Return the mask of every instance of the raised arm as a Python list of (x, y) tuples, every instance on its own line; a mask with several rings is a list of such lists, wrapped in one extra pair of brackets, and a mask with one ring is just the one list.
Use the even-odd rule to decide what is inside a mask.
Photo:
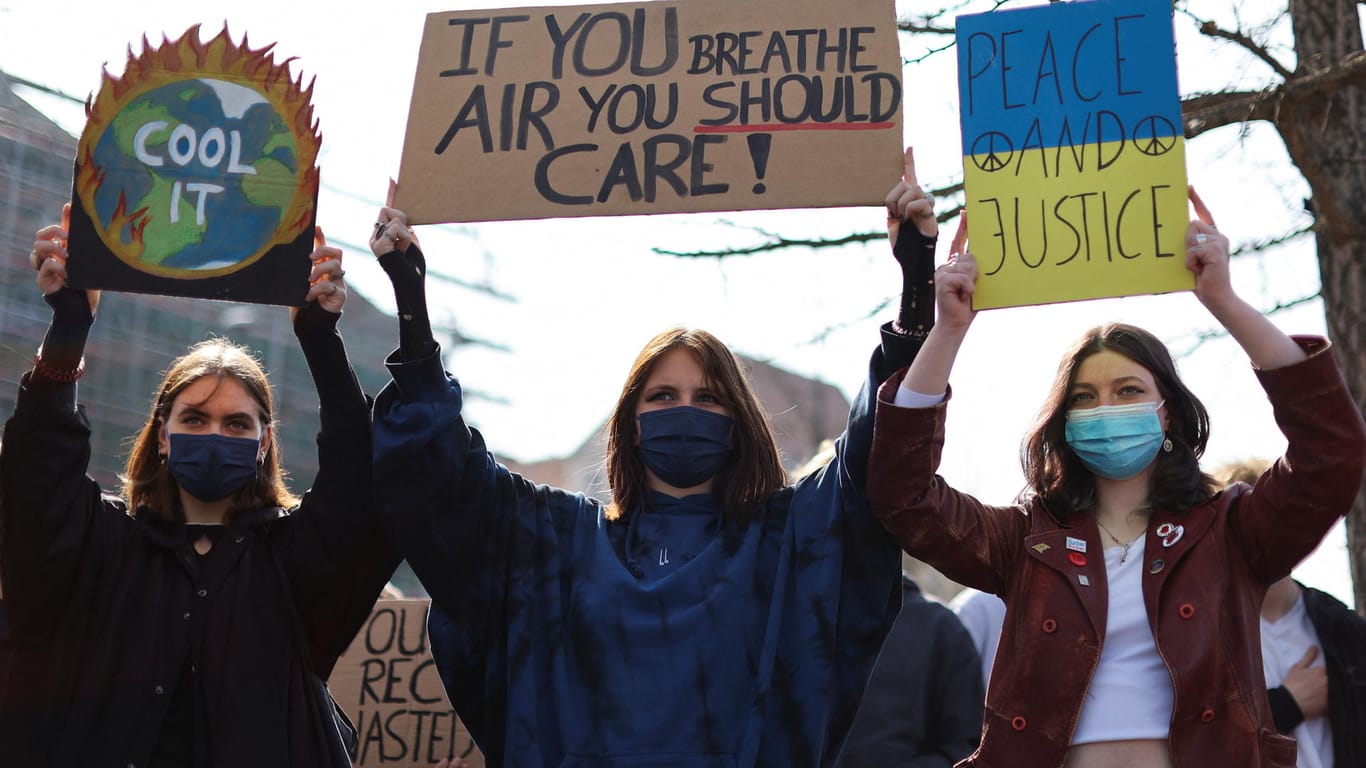
[(966, 215), (960, 218), (960, 227), (951, 247), (949, 261), (934, 272), (935, 300), (938, 318), (901, 384), (904, 389), (927, 396), (939, 396), (946, 392), (950, 373), (957, 354), (976, 314), (972, 307), (972, 299), (978, 272), (975, 258), (966, 249)]
[(76, 381), (83, 373), (83, 353), (100, 294), (81, 291), (66, 286), (68, 205), (63, 211), (62, 222), (39, 229), (28, 257), (40, 290), (52, 310), (52, 320), (31, 370), (22, 376), (15, 411), (6, 424), (0, 456), (0, 530), (4, 530), (2, 561), (10, 616), (15, 633), (33, 637), (39, 618), (53, 614), (44, 608), (67, 599), (77, 570), (94, 557), (117, 555), (118, 524), (127, 520), (123, 514), (101, 515), (106, 504), (96, 483), (86, 474), (91, 452), (89, 423), (77, 408)]
[(321, 230), (316, 233), (310, 287), (303, 307), (291, 311), (293, 326), (317, 390), (321, 430), (317, 436), (319, 472), (289, 522), (289, 547), (283, 564), (290, 574), (291, 584), (320, 675), (326, 676), (334, 659), (341, 654), (369, 613), (376, 598), (401, 559), (382, 532), (371, 499), (371, 438), (368, 400), (353, 371), (337, 327), (347, 296), (341, 250), (327, 245)]
[(1230, 254), (1230, 240), (1217, 230), (1211, 212), (1191, 186), (1188, 193), (1198, 218), (1190, 223), (1186, 239), (1187, 249), (1186, 267), (1195, 275), (1195, 295), (1247, 353), (1254, 366), (1263, 370), (1277, 369), (1306, 359), (1304, 350), (1260, 312), (1238, 296), (1232, 288), (1229, 268)]
[(382, 208), (371, 239), (371, 247), (392, 284), (399, 316), (399, 348), (385, 361), (393, 380), (378, 395), (374, 412), (374, 447), (375, 499), (385, 528), (437, 604), (453, 615), (462, 630), (487, 613), (478, 595), (489, 578), (491, 551), (498, 546), (493, 519), (503, 502), (516, 503), (499, 495), (497, 485), (508, 482), (507, 473), (496, 465), (479, 435), (462, 421), (463, 398), (459, 383), (444, 371), (440, 350), (432, 335), (425, 295), (425, 257), (401, 210)]

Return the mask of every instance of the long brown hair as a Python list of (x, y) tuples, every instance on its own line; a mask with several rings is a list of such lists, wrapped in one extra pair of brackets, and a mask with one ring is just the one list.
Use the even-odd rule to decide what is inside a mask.
[(674, 328), (657, 335), (646, 344), (632, 365), (607, 428), (606, 466), (613, 499), (606, 510), (607, 519), (616, 519), (637, 509), (647, 490), (646, 470), (638, 448), (636, 411), (646, 383), (659, 359), (674, 349), (685, 349), (696, 359), (709, 386), (715, 390), (730, 409), (733, 422), (731, 455), (714, 480), (714, 492), (721, 500), (728, 516), (743, 516), (786, 484), (787, 478), (768, 419), (733, 353), (713, 335), (705, 331)]
[(159, 384), (148, 418), (136, 436), (122, 478), (122, 493), (131, 511), (144, 507), (162, 520), (183, 519), (178, 486), (159, 453), (159, 437), (176, 398), (187, 388), (206, 376), (222, 381), (232, 379), (240, 383), (255, 401), (260, 411), (264, 440), (266, 426), (272, 431), (263, 461), (259, 464), (256, 479), (234, 495), (228, 518), (239, 511), (271, 506), (292, 507), (299, 500), (288, 490), (280, 464), (279, 440), (274, 438), (275, 416), (273, 399), (266, 373), (248, 349), (223, 338), (213, 338), (195, 344), (183, 355), (174, 360)]
[(1095, 479), (1065, 442), (1065, 420), (1069, 394), (1082, 361), (1101, 351), (1114, 351), (1142, 366), (1153, 375), (1168, 415), (1167, 437), (1173, 446), (1171, 451), (1159, 450), (1150, 477), (1149, 506), (1179, 512), (1208, 500), (1213, 495), (1215, 482), (1201, 471), (1199, 461), (1208, 441), (1209, 417), (1205, 407), (1181, 381), (1167, 347), (1149, 332), (1130, 324), (1112, 323), (1090, 329), (1074, 345), (1060, 363), (1054, 382), (1035, 422), (1022, 445), (1021, 456), (1023, 470), (1031, 492), (1041, 498), (1054, 514), (1064, 521), (1095, 504)]

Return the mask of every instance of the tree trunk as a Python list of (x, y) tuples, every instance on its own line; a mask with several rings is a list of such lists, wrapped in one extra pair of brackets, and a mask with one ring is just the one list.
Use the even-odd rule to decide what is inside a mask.
[[(1333, 91), (1314, 91), (1300, 95), (1288, 88), (1273, 120), (1292, 158), (1310, 185), (1312, 197), (1308, 202), (1313, 214), (1327, 328), (1357, 406), (1366, 409), (1366, 329), (1362, 309), (1366, 294), (1366, 278), (1363, 274), (1363, 248), (1366, 244), (1366, 88), (1354, 83)], [(1363, 38), (1355, 0), (1289, 0), (1297, 58), (1296, 79), (1339, 65), (1353, 55), (1362, 56)], [(1347, 543), (1357, 611), (1366, 616), (1366, 482), (1362, 485), (1347, 519)]]

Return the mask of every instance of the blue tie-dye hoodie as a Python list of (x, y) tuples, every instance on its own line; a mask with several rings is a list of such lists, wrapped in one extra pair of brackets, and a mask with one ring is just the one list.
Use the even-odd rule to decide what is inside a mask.
[(461, 420), (461, 386), (442, 370), (439, 353), (421, 360), (388, 363), (394, 381), (378, 396), (375, 414), (375, 487), (382, 517), (392, 537), (433, 598), (430, 640), (449, 698), (492, 767), (703, 768), (826, 766), (832, 764), (848, 731), (880, 646), (900, 607), (900, 546), (871, 518), (864, 499), (865, 469), (872, 431), (871, 395), (890, 366), (879, 349), (832, 462), (775, 495), (746, 522), (728, 521), (711, 497), (648, 496), (646, 510), (607, 521), (600, 501), (532, 483), (497, 464), (480, 435)]

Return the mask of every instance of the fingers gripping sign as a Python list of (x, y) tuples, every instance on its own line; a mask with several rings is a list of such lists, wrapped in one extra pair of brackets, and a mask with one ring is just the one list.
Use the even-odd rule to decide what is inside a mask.
[[(37, 272), (36, 281), (42, 294), (47, 297), (67, 286), (67, 263), (69, 255), (67, 249), (71, 207), (69, 203), (62, 208), (61, 224), (47, 225), (36, 232), (33, 247), (28, 256), (30, 266)], [(92, 316), (94, 315), (100, 296), (99, 290), (86, 290), (86, 294)]]
[(326, 238), (321, 227), (315, 227), (314, 249), (310, 256), (312, 264), (309, 277), (310, 287), (306, 297), (306, 303), (316, 301), (322, 309), (335, 313), (341, 313), (347, 297), (347, 289), (343, 279), (345, 274), (342, 264), (343, 253), (341, 249), (327, 245)]
[(370, 241), (372, 251), (377, 258), (393, 251), (405, 252), (410, 245), (417, 244), (416, 237), (408, 223), (406, 215), (400, 210), (386, 206), (381, 208)]

